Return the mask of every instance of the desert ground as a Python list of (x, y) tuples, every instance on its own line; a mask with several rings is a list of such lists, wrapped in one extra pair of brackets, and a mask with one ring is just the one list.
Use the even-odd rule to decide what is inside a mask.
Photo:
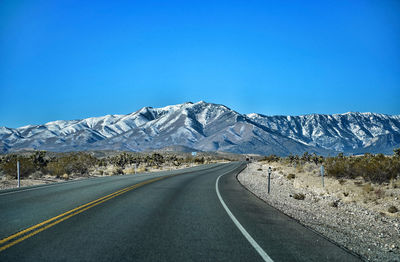
[[(238, 175), (238, 180), (249, 190), (269, 204), (308, 227), (316, 231), (344, 247), (360, 255), (366, 260), (375, 261), (400, 261), (400, 212), (396, 210), (400, 208), (400, 181), (393, 181), (379, 185), (366, 182), (361, 179), (340, 179), (324, 177), (324, 188), (322, 184), (319, 166), (312, 163), (307, 163), (295, 166), (280, 162), (257, 162), (248, 164), (248, 168)], [(272, 170), (270, 195), (267, 192), (267, 171), (270, 166)]]

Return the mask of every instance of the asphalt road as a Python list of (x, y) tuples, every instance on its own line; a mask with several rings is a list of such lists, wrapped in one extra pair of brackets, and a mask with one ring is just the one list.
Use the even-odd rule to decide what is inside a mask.
[(163, 172), (151, 174), (106, 177), (13, 191), (0, 191), (0, 261), (359, 261), (359, 259), (341, 248), (264, 203), (241, 186), (236, 179), (237, 173), (244, 168), (245, 163), (230, 163), (209, 165), (178, 171)]

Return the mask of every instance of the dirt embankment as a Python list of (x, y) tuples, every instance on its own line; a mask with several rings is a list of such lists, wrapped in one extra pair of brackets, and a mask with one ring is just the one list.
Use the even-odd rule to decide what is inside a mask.
[[(367, 260), (376, 261), (400, 261), (400, 211), (395, 211), (400, 208), (400, 181), (393, 181), (389, 183), (380, 185), (367, 183), (360, 179), (343, 179), (325, 178), (323, 187), (319, 171), (319, 167), (312, 163), (308, 163), (294, 167), (278, 162), (272, 163), (253, 163), (238, 176), (239, 181), (252, 192), (268, 203), (307, 226), (317, 231), (341, 245), (359, 254)], [(267, 171), (269, 166), (272, 166), (271, 187), (271, 193), (267, 194)]]

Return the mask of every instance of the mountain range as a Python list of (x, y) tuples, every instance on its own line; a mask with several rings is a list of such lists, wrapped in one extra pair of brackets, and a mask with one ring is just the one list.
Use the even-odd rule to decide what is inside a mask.
[(342, 152), (347, 154), (378, 153), (392, 154), (394, 148), (400, 147), (400, 115), (389, 115), (373, 113), (364, 113), (352, 112), (341, 114), (326, 115), (322, 114), (313, 114), (298, 116), (268, 116), (254, 113), (250, 114), (241, 114), (223, 105), (201, 101), (196, 103), (191, 102), (159, 108), (145, 107), (133, 113), (125, 115), (109, 115), (78, 120), (62, 120), (50, 122), (42, 125), (32, 125), (16, 128), (0, 127), (0, 152), (4, 153), (27, 149), (46, 150), (59, 152), (89, 150), (112, 150), (145, 151), (177, 146), (200, 151), (220, 151), (236, 153), (250, 153), (266, 155), (273, 154), (284, 156), (291, 154), (301, 154), (305, 152), (327, 155), (332, 155)]

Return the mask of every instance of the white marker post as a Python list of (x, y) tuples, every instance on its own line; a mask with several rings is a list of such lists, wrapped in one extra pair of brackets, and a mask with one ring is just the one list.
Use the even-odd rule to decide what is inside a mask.
[(270, 179), (272, 171), (270, 166), (268, 169), (268, 195), (270, 192)]
[(137, 163), (135, 163), (135, 169), (134, 174), (138, 173), (137, 172)]
[(20, 185), (20, 165), (18, 159), (17, 161), (17, 174), (18, 184), (17, 186), (19, 189)]
[(325, 166), (321, 165), (320, 171), (322, 179), (322, 185), (324, 188), (324, 167)]

